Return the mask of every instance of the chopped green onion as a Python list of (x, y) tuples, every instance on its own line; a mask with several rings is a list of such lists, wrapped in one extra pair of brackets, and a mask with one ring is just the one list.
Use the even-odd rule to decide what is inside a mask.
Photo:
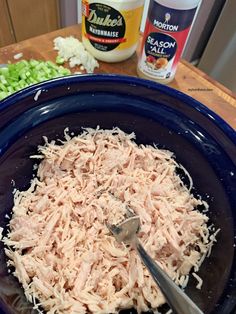
[(57, 65), (50, 61), (44, 61), (32, 60), (28, 61), (22, 60), (18, 62), (13, 64), (8, 64), (6, 67), (0, 68), (0, 100), (19, 90), (28, 86), (34, 84), (47, 80), (58, 77), (65, 76), (71, 74), (70, 70), (67, 69), (61, 66), (57, 66)]
[(0, 99), (2, 99), (8, 96), (8, 92), (2, 91), (0, 91)]
[(65, 59), (62, 57), (58, 55), (56, 58), (56, 63), (60, 65), (64, 64), (65, 63)]

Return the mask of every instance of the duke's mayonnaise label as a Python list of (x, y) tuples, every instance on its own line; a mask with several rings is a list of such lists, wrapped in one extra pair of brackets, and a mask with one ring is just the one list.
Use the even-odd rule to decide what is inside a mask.
[(197, 7), (189, 10), (182, 10), (170, 8), (167, 7), (158, 3), (158, 1), (150, 0), (150, 4), (148, 14), (141, 50), (142, 52), (140, 56), (138, 66), (140, 71), (151, 78), (159, 80), (164, 80), (173, 77), (176, 71), (176, 67), (179, 60), (196, 11)]
[[(136, 44), (138, 40), (140, 23), (143, 7), (143, 5), (126, 10), (116, 8), (116, 1), (114, 4), (110, 1), (109, 5), (104, 1), (92, 2), (94, 1), (83, 0), (83, 14), (82, 33), (84, 37), (88, 39), (90, 43), (96, 50), (104, 52), (115, 50), (121, 50), (129, 48)], [(122, 2), (117, 4), (121, 7)]]

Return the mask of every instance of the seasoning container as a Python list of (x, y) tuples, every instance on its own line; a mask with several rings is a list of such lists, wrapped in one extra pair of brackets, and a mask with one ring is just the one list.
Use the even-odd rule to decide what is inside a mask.
[(149, 79), (166, 84), (173, 80), (179, 60), (187, 38), (194, 17), (200, 0), (180, 0), (176, 1), (170, 0), (150, 0), (147, 19), (140, 52), (137, 70), (139, 76), (144, 78)]
[(144, 0), (130, 0), (126, 1), (118, 0), (107, 0), (103, 1), (99, 0), (82, 0), (82, 41), (85, 47), (93, 56), (99, 60), (107, 62), (117, 62), (122, 61), (130, 57), (136, 50), (139, 38), (139, 30), (142, 14)]

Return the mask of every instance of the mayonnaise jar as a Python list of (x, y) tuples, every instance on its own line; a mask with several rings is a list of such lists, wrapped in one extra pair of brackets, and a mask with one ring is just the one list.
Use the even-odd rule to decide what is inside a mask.
[(137, 47), (139, 38), (139, 29), (141, 21), (144, 0), (127, 0), (129, 1), (115, 0), (110, 1), (108, 0), (103, 1), (97, 0), (82, 0), (82, 41), (85, 47), (93, 56), (99, 60), (107, 62), (119, 62), (129, 58), (135, 51)]

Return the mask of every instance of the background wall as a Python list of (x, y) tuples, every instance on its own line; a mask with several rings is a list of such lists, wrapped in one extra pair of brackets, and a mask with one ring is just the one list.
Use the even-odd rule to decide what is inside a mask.
[(60, 7), (61, 21), (62, 27), (64, 27), (76, 24), (77, 22), (78, 24), (78, 13), (77, 9), (78, 5), (80, 7), (81, 5), (81, 1), (79, 0), (60, 0)]
[(77, 7), (78, 17), (78, 23), (81, 23), (82, 18), (81, 20), (82, 12), (81, 11), (82, 7), (81, 0), (77, 0), (78, 6), (77, 4), (78, 9)]
[(215, 27), (210, 39), (207, 44), (199, 64), (199, 68), (201, 69), (236, 93), (236, 21), (235, 17), (236, 9), (236, 0), (227, 0), (218, 20)]

